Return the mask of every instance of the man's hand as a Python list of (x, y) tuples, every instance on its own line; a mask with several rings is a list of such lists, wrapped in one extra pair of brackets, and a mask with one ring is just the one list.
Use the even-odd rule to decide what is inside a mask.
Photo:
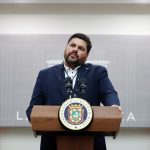
[(124, 114), (121, 108), (121, 106), (117, 105), (110, 105), (113, 107), (118, 107), (121, 112), (121, 116), (123, 119), (123, 114)]

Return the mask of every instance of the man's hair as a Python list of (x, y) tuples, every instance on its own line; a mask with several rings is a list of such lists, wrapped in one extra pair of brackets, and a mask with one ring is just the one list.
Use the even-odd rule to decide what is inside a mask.
[(68, 43), (74, 38), (78, 38), (84, 40), (87, 44), (87, 52), (89, 53), (92, 47), (92, 44), (89, 37), (87, 35), (80, 33), (76, 33), (74, 34), (69, 38)]

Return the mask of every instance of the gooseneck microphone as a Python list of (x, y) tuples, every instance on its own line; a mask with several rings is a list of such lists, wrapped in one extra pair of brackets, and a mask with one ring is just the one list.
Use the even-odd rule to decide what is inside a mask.
[(72, 90), (72, 79), (70, 77), (66, 77), (65, 80), (65, 86), (68, 97), (69, 98), (71, 98)]
[(84, 93), (85, 95), (86, 89), (87, 88), (85, 83), (86, 83), (84, 79), (83, 78), (80, 82), (79, 91), (79, 95), (82, 96), (83, 96)]

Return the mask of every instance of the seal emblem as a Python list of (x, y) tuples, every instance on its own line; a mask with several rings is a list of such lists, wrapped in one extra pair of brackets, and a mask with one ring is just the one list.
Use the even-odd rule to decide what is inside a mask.
[(67, 100), (61, 105), (61, 106), (59, 110), (59, 119), (62, 124), (62, 125), (71, 130), (80, 130), (86, 128), (91, 122), (93, 117), (93, 113), (92, 109), (90, 105), (86, 100), (79, 98), (72, 98)]

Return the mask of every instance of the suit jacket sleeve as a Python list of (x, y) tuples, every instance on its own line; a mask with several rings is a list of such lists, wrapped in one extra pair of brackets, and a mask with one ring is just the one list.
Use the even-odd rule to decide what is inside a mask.
[(100, 96), (102, 101), (101, 102), (106, 106), (115, 105), (113, 104), (117, 105), (121, 105), (120, 104), (117, 92), (115, 90), (108, 76), (108, 74), (106, 68), (102, 67), (100, 71), (101, 72), (100, 74), (98, 84), (99, 82), (99, 90)]
[(32, 110), (33, 106), (36, 105), (40, 105), (44, 104), (44, 99), (42, 89), (42, 75), (41, 70), (39, 73), (34, 87), (32, 96), (29, 106), (26, 111), (27, 116), (29, 121), (30, 121), (30, 117)]

